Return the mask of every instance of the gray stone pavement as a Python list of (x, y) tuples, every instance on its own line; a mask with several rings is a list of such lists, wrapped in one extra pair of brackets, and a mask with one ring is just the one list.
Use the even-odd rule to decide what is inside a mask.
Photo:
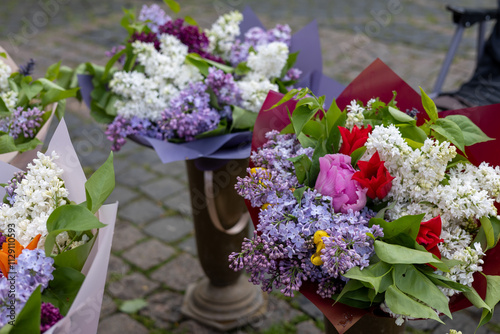
[[(184, 293), (188, 284), (196, 281), (204, 274), (197, 260), (184, 161), (163, 165), (153, 151), (130, 142), (115, 156), (117, 186), (109, 201), (120, 201), (118, 217), (108, 272), (106, 288), (98, 333), (219, 333), (182, 315), (180, 309)], [(324, 73), (346, 85), (378, 56), (414, 88), (421, 86), (428, 91), (432, 88), (454, 29), (444, 1), (418, 0), (289, 1), (265, 0), (250, 1), (234, 0), (193, 1), (183, 1), (181, 14), (193, 16), (205, 28), (219, 15), (233, 9), (241, 9), (250, 4), (268, 28), (277, 23), (289, 23), (295, 31), (314, 18), (318, 20), (322, 44)], [(40, 76), (49, 65), (60, 60), (66, 65), (73, 66), (88, 61), (103, 64), (107, 61), (103, 53), (126, 37), (119, 24), (122, 7), (140, 6), (143, 1), (53, 0), (27, 1), (2, 0), (0, 4), (0, 43), (19, 65), (34, 57), (38, 65), (34, 76)], [(231, 333), (321, 333), (322, 317), (318, 310), (302, 296), (291, 299), (272, 294), (269, 299), (269, 310), (261, 320)], [(111, 148), (104, 136), (103, 128), (88, 117), (88, 110), (76, 101), (69, 101), (66, 119), (74, 144), (87, 173), (92, 173), (105, 159)], [(429, 321), (414, 321), (407, 325), (406, 333), (445, 334), (451, 327), (472, 334), (480, 314), (470, 309), (457, 313), (443, 325)], [(455, 89), (473, 72), (475, 29), (468, 29), (445, 84), (446, 91)], [(131, 314), (120, 311), (120, 306), (126, 301), (138, 298), (146, 300), (147, 306)], [(500, 318), (497, 313), (492, 322), (478, 330), (478, 334), (500, 333)], [(495, 7), (496, 0), (454, 0), (447, 3)]]

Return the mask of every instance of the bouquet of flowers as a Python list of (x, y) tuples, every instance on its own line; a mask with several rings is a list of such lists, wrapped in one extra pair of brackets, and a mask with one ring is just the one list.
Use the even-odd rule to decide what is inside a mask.
[[(477, 167), (469, 162), (465, 153), (468, 146), (493, 140), (463, 114), (439, 117), (433, 101), (422, 91), (422, 103), (415, 103), (415, 94), (398, 108), (398, 95), (389, 90), (391, 98), (365, 97), (373, 92), (366, 88), (379, 85), (381, 91), (399, 85), (401, 80), (386, 79), (389, 85), (374, 80), (384, 76), (373, 76), (373, 71), (368, 70), (355, 81), (363, 83), (363, 94), (358, 101), (348, 94), (362, 89), (349, 85), (337, 100), (343, 102), (350, 96), (350, 103), (342, 111), (335, 102), (327, 109), (323, 107), (324, 97), (318, 98), (307, 89), (290, 91), (286, 96), (270, 93), (261, 111), (262, 118), (279, 117), (278, 127), (266, 133), (265, 138), (255, 138), (248, 176), (239, 180), (236, 189), (248, 202), (256, 227), (253, 238), (244, 240), (241, 252), (231, 254), (229, 261), (234, 270), (246, 269), (250, 274), (250, 281), (269, 292), (275, 288), (287, 296), (293, 296), (295, 291), (301, 291), (319, 307), (341, 334), (369, 310), (377, 307), (396, 319), (398, 325), (408, 319), (427, 318), (441, 322), (439, 315), (444, 314), (451, 317), (451, 312), (466, 306), (463, 299), (484, 310), (479, 326), (490, 320), (494, 306), (500, 299), (499, 269), (486, 270), (486, 259), (496, 262), (495, 247), (500, 237), (500, 223), (495, 205), (500, 202), (500, 169), (482, 161)], [(282, 117), (289, 115), (288, 122)]]
[[(35, 64), (32, 59), (25, 65), (18, 68), (6, 53), (0, 47), (0, 161), (10, 162), (18, 166), (24, 165), (36, 156), (36, 147), (42, 144), (42, 141), (46, 135), (52, 117), (55, 112), (60, 119), (64, 113), (65, 107), (65, 99), (76, 95), (78, 88), (66, 89), (59, 85), (69, 79), (63, 77), (63, 73), (69, 73), (62, 68), (59, 63), (55, 64), (48, 68), (46, 77), (35, 80), (30, 76)], [(32, 150), (33, 154), (23, 155), (23, 159), (20, 159), (20, 153)]]
[[(147, 145), (166, 152), (158, 153), (164, 162), (174, 159), (196, 158), (200, 155), (209, 155), (229, 141), (234, 146), (243, 142), (250, 143), (252, 129), (259, 110), (269, 90), (285, 92), (307, 74), (308, 81), (300, 83), (310, 84), (312, 80), (321, 85), (316, 72), (314, 81), (311, 73), (321, 69), (321, 59), (312, 66), (305, 60), (309, 54), (316, 54), (314, 58), (320, 57), (319, 39), (316, 25), (307, 26), (307, 34), (302, 34), (301, 42), (294, 41), (289, 26), (278, 24), (273, 29), (265, 30), (259, 25), (248, 28), (248, 16), (255, 22), (255, 17), (247, 13), (244, 22), (242, 13), (236, 11), (220, 16), (210, 29), (203, 30), (198, 27), (192, 18), (172, 19), (157, 5), (144, 5), (138, 16), (126, 9), (122, 24), (129, 34), (125, 44), (110, 51), (111, 58), (104, 68), (88, 63), (84, 67), (92, 77), (91, 82), (81, 77), (80, 85), (85, 96), (88, 92), (91, 113), (96, 120), (107, 124), (106, 135), (113, 143), (112, 150), (119, 150), (130, 136)], [(179, 9), (176, 2), (166, 1), (176, 13)], [(220, 137), (203, 142), (199, 139)], [(307, 66), (293, 67), (296, 62)], [(121, 69), (112, 66), (117, 63), (121, 64)], [(169, 145), (163, 143), (186, 144), (182, 145)]]
[[(66, 328), (67, 332), (82, 326), (92, 328), (96, 331), (116, 213), (116, 204), (101, 207), (114, 188), (114, 175), (112, 154), (107, 160), (87, 181), (79, 164), (64, 123), (62, 120), (45, 154), (38, 151), (37, 157), (22, 171), (5, 164), (1, 165), (5, 191), (0, 209), (0, 325), (3, 333), (50, 333), (56, 328)], [(85, 315), (85, 323), (77, 324), (73, 319), (76, 313)]]

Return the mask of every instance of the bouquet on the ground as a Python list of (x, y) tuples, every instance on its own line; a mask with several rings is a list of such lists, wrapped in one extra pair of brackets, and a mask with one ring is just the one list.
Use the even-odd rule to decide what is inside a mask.
[[(154, 147), (161, 146), (161, 142), (190, 144), (197, 139), (194, 145), (187, 145), (180, 158), (191, 157), (193, 150), (202, 154), (211, 154), (221, 144), (206, 142), (206, 148), (198, 148), (205, 145), (200, 139), (227, 136), (225, 141), (251, 142), (251, 133), (257, 114), (269, 90), (285, 92), (301, 79), (303, 70), (310, 76), (316, 66), (321, 71), (321, 58), (316, 24), (308, 27), (309, 36), (302, 36), (303, 41), (308, 37), (311, 41), (293, 42), (290, 26), (279, 24), (268, 31), (259, 25), (252, 27), (240, 27), (244, 18), (241, 12), (235, 11), (223, 15), (208, 29), (201, 29), (192, 18), (180, 19), (171, 18), (156, 3), (150, 6), (144, 5), (138, 16), (126, 9), (122, 24), (129, 33), (125, 44), (115, 48), (110, 52), (111, 58), (104, 68), (89, 63), (85, 65), (87, 73), (93, 76), (90, 106), (91, 113), (96, 120), (107, 124), (106, 134), (112, 145), (113, 150), (119, 150), (130, 136), (143, 137), (140, 141)], [(304, 60), (307, 68), (293, 67), (298, 57), (305, 57), (315, 53), (319, 55), (320, 61), (312, 66)], [(178, 13), (178, 4), (168, 0), (171, 9)], [(88, 91), (87, 85), (81, 83), (82, 91)], [(299, 49), (309, 43), (314, 45), (309, 48)], [(173, 151), (184, 146), (173, 145)], [(179, 153), (170, 151), (165, 155)], [(112, 66), (120, 64), (120, 69)]]
[[(398, 325), (409, 319), (428, 318), (441, 322), (440, 315), (451, 315), (457, 308), (453, 301), (465, 297), (475, 306), (484, 309), (479, 326), (490, 320), (494, 306), (500, 299), (500, 282), (498, 270), (483, 271), (488, 251), (494, 249), (500, 237), (500, 223), (495, 205), (500, 202), (500, 168), (483, 162), (476, 166), (469, 162), (465, 153), (468, 146), (492, 140), (468, 118), (462, 115), (439, 117), (433, 101), (422, 91), (422, 103), (398, 106), (397, 101), (406, 99), (389, 90), (390, 99), (381, 99), (366, 91), (358, 101), (352, 94), (350, 102), (342, 111), (334, 101), (328, 109), (323, 107), (324, 98), (315, 96), (307, 89), (290, 91), (286, 96), (270, 93), (260, 113), (265, 115), (282, 114), (278, 118), (289, 115), (288, 125), (284, 122), (261, 138), (255, 138), (248, 176), (239, 180), (235, 189), (249, 202), (256, 228), (253, 238), (244, 240), (241, 252), (230, 255), (230, 266), (235, 270), (247, 269), (252, 283), (261, 285), (264, 292), (279, 289), (286, 297), (300, 291), (317, 304), (340, 333), (345, 331), (370, 309), (380, 309), (396, 319)], [(353, 89), (350, 85), (339, 99), (344, 100)], [(364, 88), (370, 87), (370, 78), (365, 77)]]
[[(0, 326), (2, 333), (43, 333), (62, 328), (68, 333), (81, 326), (96, 332), (116, 212), (116, 204), (101, 207), (114, 188), (114, 175), (112, 154), (107, 160), (86, 182), (63, 121), (60, 122), (46, 153), (38, 152), (36, 158), (26, 166), (26, 172), (4, 163), (0, 166), (2, 170), (1, 180), (5, 189), (0, 206)], [(74, 316), (81, 318), (85, 322), (75, 323)]]
[[(34, 80), (31, 76), (35, 65), (33, 58), (26, 65), (18, 67), (0, 47), (0, 161), (11, 162), (21, 153), (33, 150), (42, 144), (42, 141), (46, 135), (52, 117), (55, 113), (59, 118), (63, 115), (65, 108), (65, 99), (76, 95), (78, 88), (66, 89), (59, 84), (70, 79), (63, 77), (63, 72), (59, 63), (52, 65), (47, 71), (46, 77)], [(31, 160), (37, 155), (34, 151), (32, 155), (26, 156), (25, 160)], [(23, 163), (15, 163), (19, 166)]]

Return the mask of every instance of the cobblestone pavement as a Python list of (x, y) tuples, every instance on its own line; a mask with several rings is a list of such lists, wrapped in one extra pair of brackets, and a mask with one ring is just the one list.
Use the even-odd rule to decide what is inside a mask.
[[(162, 165), (155, 153), (134, 143), (128, 143), (115, 157), (117, 184), (111, 200), (120, 202), (118, 218), (108, 272), (107, 286), (102, 308), (99, 333), (136, 333), (218, 333), (213, 330), (186, 318), (180, 312), (183, 295), (188, 284), (197, 280), (203, 275), (196, 254), (184, 162)], [(260, 0), (251, 2), (252, 7), (267, 26), (287, 22), (295, 31), (315, 17), (318, 21), (322, 43), (324, 72), (341, 83), (347, 84), (378, 56), (414, 88), (421, 86), (430, 92), (454, 30), (444, 1), (419, 0), (293, 1)], [(119, 24), (122, 7), (140, 6), (141, 1), (55, 0), (25, 1), (3, 0), (0, 4), (0, 42), (19, 65), (34, 57), (38, 65), (35, 75), (39, 76), (48, 65), (60, 60), (68, 67), (89, 61), (105, 64), (104, 51), (121, 42), (125, 36)], [(234, 333), (321, 333), (322, 315), (305, 298), (285, 299), (271, 294), (267, 315), (262, 321), (233, 331)], [(102, 128), (89, 119), (87, 109), (75, 101), (70, 101), (66, 117), (72, 138), (87, 173), (92, 173), (105, 159), (110, 149)], [(195, 17), (201, 26), (206, 27), (219, 15), (232, 9), (243, 9), (250, 1), (234, 0), (192, 1), (183, 1), (181, 14)], [(475, 30), (470, 28), (466, 33), (445, 85), (445, 90), (453, 90), (468, 78), (474, 67)], [(450, 328), (460, 329), (464, 334), (473, 333), (480, 314), (471, 309), (454, 314), (454, 320), (444, 325), (428, 321), (414, 321), (407, 325), (406, 333), (447, 333)], [(132, 314), (119, 311), (123, 301), (142, 297), (148, 302), (146, 307)], [(497, 314), (490, 324), (479, 329), (477, 334), (500, 333), (500, 318)], [(447, 3), (495, 7), (496, 0), (448, 1)]]

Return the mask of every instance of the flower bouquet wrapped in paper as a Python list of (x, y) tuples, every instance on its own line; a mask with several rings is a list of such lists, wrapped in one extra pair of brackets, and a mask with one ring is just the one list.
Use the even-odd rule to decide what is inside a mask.
[(39, 149), (47, 133), (52, 118), (55, 113), (60, 118), (64, 114), (66, 98), (75, 96), (78, 88), (66, 89), (58, 84), (65, 80), (60, 67), (60, 63), (53, 65), (48, 69), (45, 77), (35, 80), (30, 76), (35, 64), (33, 60), (19, 68), (0, 46), (0, 161), (8, 162), (22, 168), (36, 156), (37, 146)]
[[(447, 115), (438, 115), (434, 102), (422, 91), (421, 98), (381, 62), (377, 61), (367, 69), (326, 110), (323, 97), (317, 98), (308, 89), (290, 91), (286, 96), (271, 92), (261, 110), (254, 134), (251, 164), (247, 176), (239, 180), (236, 189), (247, 201), (256, 229), (253, 239), (244, 240), (241, 252), (230, 255), (230, 266), (236, 270), (247, 269), (252, 283), (261, 285), (264, 292), (278, 289), (288, 297), (299, 291), (316, 304), (341, 334), (366, 314), (380, 309), (401, 324), (404, 320), (427, 318), (441, 322), (440, 315), (452, 316), (452, 312), (472, 304), (484, 310), (479, 325), (489, 322), (494, 307), (500, 298), (500, 283), (497, 257), (500, 226), (496, 206), (500, 200), (500, 169), (498, 165), (498, 149), (483, 131), (460, 111)], [(496, 108), (480, 107), (474, 110), (483, 116)], [(485, 144), (489, 149), (486, 161), (478, 160)], [(269, 130), (271, 120), (276, 127)]]
[(0, 196), (4, 199), (0, 207), (0, 319), (1, 333), (72, 333), (96, 333), (116, 215), (117, 205), (102, 205), (114, 188), (114, 175), (112, 154), (107, 160), (87, 181), (74, 150), (63, 119), (53, 136), (46, 153), (38, 152), (37, 157), (23, 171), (5, 163), (0, 164), (2, 170), (0, 182), (5, 182)]
[[(209, 29), (203, 30), (198, 27), (192, 18), (176, 19), (169, 17), (157, 4), (149, 6), (144, 5), (138, 16), (126, 9), (122, 24), (129, 33), (125, 44), (114, 49), (111, 58), (105, 68), (87, 63), (84, 70), (92, 76), (79, 76), (82, 94), (96, 120), (107, 124), (106, 134), (113, 143), (113, 150), (119, 150), (130, 136), (141, 143), (155, 148), (163, 162), (204, 157), (227, 158), (247, 158), (250, 151), (251, 133), (257, 114), (269, 90), (285, 92), (294, 85), (309, 86), (316, 92), (326, 88), (330, 91), (339, 90), (340, 85), (322, 75), (321, 51), (316, 22), (311, 23), (292, 37), (290, 26), (279, 24), (267, 31), (249, 8), (243, 14), (236, 11), (222, 15)], [(179, 5), (173, 1), (165, 1), (175, 13), (179, 11)]]

